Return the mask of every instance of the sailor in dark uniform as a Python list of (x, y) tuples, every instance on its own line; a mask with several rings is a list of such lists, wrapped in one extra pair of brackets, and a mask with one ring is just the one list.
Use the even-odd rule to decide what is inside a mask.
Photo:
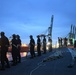
[(75, 55), (76, 51), (76, 39), (74, 42), (74, 49), (71, 49), (70, 54), (71, 52), (71, 56), (72, 58), (70, 64), (69, 63), (68, 68), (70, 68), (74, 67), (74, 66), (76, 59), (76, 53)]
[(74, 42), (74, 47), (76, 50), (76, 39)]
[(30, 50), (31, 58), (35, 57), (35, 51), (34, 50), (35, 46), (35, 42), (32, 35), (30, 35), (30, 45), (29, 43), (30, 47)]
[(46, 52), (46, 39), (44, 35), (43, 41), (43, 45), (44, 55)]
[(8, 51), (9, 43), (9, 41), (7, 37), (6, 37), (4, 32), (1, 32), (1, 34), (0, 44), (1, 48), (1, 66), (2, 64), (1, 70), (5, 70), (5, 63), (5, 61), (7, 65), (6, 66), (8, 68), (10, 68), (9, 62), (7, 56), (6, 56)]
[(11, 36), (13, 37), (11, 41), (12, 43), (12, 54), (13, 62), (12, 66), (15, 66), (17, 63), (17, 44), (16, 35), (14, 34)]
[(21, 61), (21, 57), (20, 53), (21, 47), (21, 40), (19, 35), (15, 36), (17, 37), (17, 62), (20, 63)]
[(39, 36), (37, 36), (37, 48), (38, 56), (41, 56), (41, 50), (40, 52), (41, 45), (41, 41)]
[(52, 40), (49, 36), (48, 40), (49, 46), (49, 52), (53, 51), (52, 50)]

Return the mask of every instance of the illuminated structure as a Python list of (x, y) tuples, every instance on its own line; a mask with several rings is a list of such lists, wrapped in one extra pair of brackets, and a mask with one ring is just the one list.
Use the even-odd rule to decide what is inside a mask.
[(48, 35), (46, 35), (52, 39), (52, 34), (53, 22), (54, 15), (52, 15), (51, 20), (51, 24), (49, 28), (48, 26)]
[(70, 31), (67, 36), (66, 36), (62, 38), (63, 37), (58, 37), (59, 48), (60, 47), (66, 46), (65, 47), (69, 46), (73, 46), (74, 44), (74, 42), (76, 38), (76, 27), (73, 25), (71, 25), (71, 27)]
[(76, 38), (76, 27), (73, 25), (71, 25), (71, 27), (70, 31), (66, 37), (62, 38), (64, 43), (65, 44), (62, 44), (67, 46), (68, 45), (73, 46), (74, 45), (74, 41)]
[[(49, 26), (47, 30), (48, 34), (41, 34), (37, 35), (41, 37), (41, 40), (44, 36), (48, 37), (48, 39), (50, 38), (52, 40), (52, 33), (53, 23), (54, 15), (52, 15), (51, 20), (50, 28)], [(51, 46), (52, 48), (52, 41), (51, 41), (49, 45), (49, 48)], [(50, 41), (48, 41), (48, 42), (49, 42)], [(48, 44), (47, 43), (47, 45), (48, 45)]]
[(71, 24), (71, 29), (69, 35), (69, 37), (68, 37), (70, 45), (73, 45), (74, 43), (74, 41), (76, 37), (76, 27), (72, 25)]

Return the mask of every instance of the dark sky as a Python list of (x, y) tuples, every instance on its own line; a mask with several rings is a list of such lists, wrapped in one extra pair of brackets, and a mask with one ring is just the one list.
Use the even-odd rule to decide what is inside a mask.
[(7, 37), (9, 37), (13, 34), (16, 33), (14, 34), (19, 34), (21, 36), (22, 42), (23, 43), (27, 43), (28, 45), (29, 41), (29, 35), (31, 34), (33, 35), (35, 40), (36, 40), (36, 36), (39, 34), (45, 33), (49, 26), (50, 26), (51, 22), (51, 16), (54, 15), (53, 29), (52, 33), (53, 37), (53, 43), (55, 44), (57, 40), (58, 37), (64, 37), (70, 32), (70, 28), (71, 24), (75, 25), (76, 23), (76, 0), (0, 0), (0, 32), (3, 31), (4, 31)]

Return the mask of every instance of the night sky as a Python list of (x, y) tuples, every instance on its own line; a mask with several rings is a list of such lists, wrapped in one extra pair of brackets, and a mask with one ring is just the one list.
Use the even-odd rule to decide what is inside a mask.
[(3, 31), (5, 32), (5, 34), (8, 38), (13, 34), (19, 34), (21, 37), (22, 43), (24, 43), (28, 44), (30, 39), (29, 40), (29, 35), (33, 35), (33, 36), (36, 42), (37, 38), (35, 37), (39, 34), (43, 34), (46, 33), (47, 30), (51, 23), (51, 16), (54, 15), (53, 29), (52, 34), (53, 44), (55, 44), (57, 40), (58, 37), (64, 37), (70, 32), (70, 28), (71, 24), (75, 25), (76, 23), (76, 0), (0, 0), (0, 32)]

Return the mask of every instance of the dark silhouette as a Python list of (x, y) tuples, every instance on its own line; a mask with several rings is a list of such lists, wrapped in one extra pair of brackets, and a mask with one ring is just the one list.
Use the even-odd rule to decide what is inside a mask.
[(58, 37), (59, 49), (60, 47), (60, 38)]
[[(68, 68), (70, 68), (74, 67), (74, 66), (76, 59), (74, 52), (73, 54), (72, 52), (71, 57), (72, 55), (71, 62), (68, 66)], [(74, 47), (73, 51), (76, 51), (76, 39), (74, 42)]]
[(29, 43), (30, 47), (30, 50), (31, 58), (35, 57), (35, 53), (34, 49), (35, 45), (35, 42), (32, 35), (30, 35), (30, 45)]
[(74, 47), (76, 50), (76, 39), (74, 42)]
[(46, 52), (46, 39), (44, 35), (43, 41), (43, 45), (44, 55)]
[(61, 46), (61, 39), (62, 38), (58, 37), (59, 49)]
[(70, 45), (73, 45), (73, 39), (69, 39), (70, 43)]
[(52, 49), (52, 40), (49, 36), (48, 40), (49, 46), (49, 50), (51, 53)]
[(59, 48), (62, 47), (62, 40), (64, 40), (60, 37), (58, 37)]
[(19, 35), (17, 35), (17, 62), (20, 63), (21, 61), (21, 57), (20, 53), (21, 47), (21, 40)]
[(12, 54), (13, 62), (12, 66), (15, 66), (17, 63), (17, 44), (16, 35), (14, 34), (11, 36), (13, 37), (11, 41), (12, 43)]
[(39, 36), (37, 36), (37, 48), (38, 56), (41, 56), (41, 50), (40, 52), (41, 45), (41, 41)]
[(66, 37), (64, 39), (64, 44), (67, 48), (67, 41), (68, 41)]
[(6, 37), (4, 32), (1, 32), (1, 34), (0, 44), (1, 48), (1, 66), (2, 64), (1, 70), (5, 70), (5, 63), (5, 61), (7, 65), (6, 66), (8, 68), (10, 68), (9, 62), (7, 56), (6, 55), (8, 51), (9, 43), (9, 41), (7, 37)]
[(62, 41), (63, 39), (61, 37), (61, 48), (63, 46)]

